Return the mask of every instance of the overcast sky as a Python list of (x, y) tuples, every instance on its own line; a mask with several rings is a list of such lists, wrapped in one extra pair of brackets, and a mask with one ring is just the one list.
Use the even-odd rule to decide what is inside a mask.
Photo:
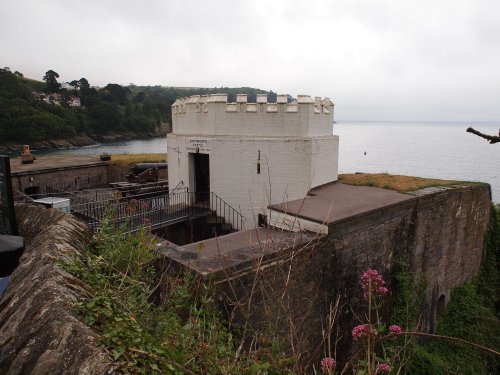
[(500, 0), (164, 0), (91, 0), (79, 1), (57, 0), (0, 0), (0, 65), (22, 72), (27, 77), (41, 79), (49, 68), (59, 73), (61, 82), (85, 77), (93, 85), (103, 86), (108, 83), (197, 87), (248, 86), (294, 95), (328, 96), (335, 101), (336, 120), (427, 120), (471, 122), (484, 121), (500, 122)]

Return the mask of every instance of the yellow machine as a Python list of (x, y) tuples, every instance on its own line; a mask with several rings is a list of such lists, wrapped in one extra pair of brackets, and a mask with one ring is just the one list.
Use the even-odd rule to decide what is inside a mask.
[(29, 145), (24, 145), (22, 150), (21, 161), (22, 159), (22, 164), (29, 164), (34, 162), (35, 158), (30, 152)]

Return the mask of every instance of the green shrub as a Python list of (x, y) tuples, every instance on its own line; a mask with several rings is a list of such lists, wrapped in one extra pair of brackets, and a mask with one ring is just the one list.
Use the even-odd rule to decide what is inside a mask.
[(67, 269), (87, 284), (90, 290), (88, 299), (77, 303), (76, 307), (86, 323), (100, 333), (101, 343), (109, 351), (122, 373), (162, 373), (167, 374), (202, 373), (206, 374), (241, 373), (241, 361), (236, 361), (233, 339), (224, 321), (220, 316), (214, 304), (212, 287), (200, 283), (196, 277), (189, 275), (174, 280), (175, 286), (161, 307), (154, 304), (151, 297), (157, 282), (156, 273), (152, 262), (155, 258), (154, 245), (148, 232), (144, 230), (135, 235), (124, 235), (105, 220), (101, 231), (96, 234), (85, 255), (81, 261), (66, 265)]
[(423, 347), (417, 344), (413, 344), (410, 348), (410, 355), (408, 364), (405, 366), (404, 373), (407, 375), (427, 375), (425, 374), (434, 375), (447, 375), (446, 367), (446, 363), (438, 356), (429, 352)]

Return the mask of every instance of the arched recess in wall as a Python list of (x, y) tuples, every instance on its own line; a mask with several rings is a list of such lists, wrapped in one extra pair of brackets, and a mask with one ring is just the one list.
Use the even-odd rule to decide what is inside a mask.
[(39, 197), (40, 193), (40, 187), (38, 186), (31, 186), (24, 189), (24, 194), (25, 194), (35, 199)]
[(438, 300), (437, 302), (436, 309), (436, 316), (439, 316), (443, 314), (445, 310), (446, 302), (446, 300), (445, 295), (441, 295)]

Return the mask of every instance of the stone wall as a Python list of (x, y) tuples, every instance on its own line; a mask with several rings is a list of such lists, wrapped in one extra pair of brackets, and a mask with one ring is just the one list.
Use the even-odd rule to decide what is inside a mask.
[[(368, 268), (376, 268), (388, 282), (390, 290), (395, 291), (395, 275), (400, 261), (406, 262), (411, 272), (425, 274), (428, 284), (424, 301), (421, 330), (429, 331), (435, 330), (435, 313), (439, 301), (448, 302), (450, 290), (477, 275), (484, 248), (484, 237), (489, 219), (491, 199), (488, 185), (430, 189), (418, 192), (416, 199), (380, 209), (333, 224), (328, 234), (304, 246), (297, 246), (274, 253), (235, 268), (222, 271), (215, 277), (221, 303), (226, 309), (230, 322), (247, 326), (249, 334), (259, 330), (272, 334), (279, 334), (292, 344), (287, 349), (301, 354), (300, 361), (316, 360), (324, 355), (328, 310), (339, 300), (338, 325), (342, 338), (337, 344), (337, 358), (351, 351), (350, 331), (359, 321), (357, 316), (362, 316), (362, 295), (359, 285), (359, 276)], [(28, 245), (18, 268), (11, 276), (11, 283), (0, 301), (0, 374), (66, 374), (87, 373), (104, 374), (112, 371), (112, 362), (103, 350), (97, 347), (97, 335), (80, 321), (72, 308), (73, 303), (85, 296), (86, 286), (62, 269), (59, 263), (70, 259), (82, 251), (87, 239), (86, 227), (71, 216), (59, 212), (38, 207), (17, 206), (18, 226)]]
[(13, 189), (21, 192), (28, 193), (27, 188), (39, 187), (35, 194), (46, 194), (45, 186), (49, 185), (57, 187), (67, 191), (74, 191), (107, 185), (111, 181), (108, 176), (109, 165), (105, 164), (92, 166), (85, 165), (56, 169), (42, 170), (27, 172), (12, 173), (12, 181)]
[(60, 263), (69, 261), (82, 252), (88, 238), (88, 231), (85, 225), (73, 217), (57, 210), (31, 206), (17, 205), (16, 210), (19, 229), (27, 245), (19, 266), (11, 276), (10, 283), (0, 302), (0, 374), (107, 374), (113, 371), (112, 362), (105, 351), (97, 346), (97, 335), (80, 320), (73, 308), (74, 303), (85, 296), (87, 292), (84, 284), (61, 268)]
[[(335, 327), (340, 331), (331, 336), (334, 343), (336, 337), (342, 337), (338, 343), (336, 355), (341, 358), (351, 351), (351, 329), (361, 322), (364, 310), (359, 280), (362, 273), (369, 268), (377, 269), (385, 278), (391, 291), (395, 291), (395, 276), (400, 262), (408, 263), (410, 272), (424, 274), (427, 280), (420, 330), (428, 332), (434, 331), (436, 327), (435, 313), (439, 301), (447, 303), (452, 289), (477, 275), (484, 249), (484, 238), (489, 220), (491, 199), (488, 185), (470, 187), (449, 188), (435, 188), (418, 192), (418, 198), (335, 223), (329, 229), (330, 234), (305, 247), (292, 249), (288, 253), (257, 260), (251, 264), (251, 271), (234, 273), (227, 271), (217, 282), (220, 294), (226, 296), (228, 316), (233, 321), (249, 325), (250, 330), (274, 331), (292, 340), (293, 345), (287, 349), (301, 353), (303, 361), (313, 360), (315, 364), (324, 355), (328, 310), (339, 301), (339, 315)], [(389, 308), (394, 299), (393, 294), (389, 298)]]
[[(34, 170), (30, 171), (16, 172), (12, 172), (12, 185), (14, 190), (29, 194), (47, 194), (46, 187), (48, 185), (67, 191), (76, 191), (101, 187), (105, 187), (112, 182), (116, 182), (127, 181), (127, 175), (131, 173), (131, 169), (135, 164), (126, 165), (106, 163), (96, 163), (96, 165), (89, 165), (82, 163), (81, 165), (77, 165), (66, 167)], [(168, 169), (158, 169), (158, 175), (159, 179), (167, 180), (168, 176)]]
[[(427, 286), (420, 329), (427, 332), (434, 332), (436, 328), (436, 311), (439, 298), (448, 303), (452, 289), (470, 280), (478, 273), (484, 249), (484, 240), (489, 220), (491, 205), (489, 186), (482, 186), (455, 188), (431, 188), (420, 191), (417, 201), (408, 202), (336, 225), (330, 230), (326, 246), (331, 251), (330, 260), (331, 274), (342, 275), (340, 283), (334, 278), (330, 280), (336, 284), (337, 294), (348, 294), (352, 288), (359, 292), (359, 277), (368, 268), (378, 269), (394, 289), (396, 272), (400, 262), (407, 263), (410, 272), (425, 275)], [(354, 304), (360, 304), (356, 299)]]
[(111, 164), (110, 164), (108, 168), (108, 178), (109, 182), (114, 182), (127, 181), (127, 180), (126, 176), (131, 173), (131, 168), (133, 165)]

